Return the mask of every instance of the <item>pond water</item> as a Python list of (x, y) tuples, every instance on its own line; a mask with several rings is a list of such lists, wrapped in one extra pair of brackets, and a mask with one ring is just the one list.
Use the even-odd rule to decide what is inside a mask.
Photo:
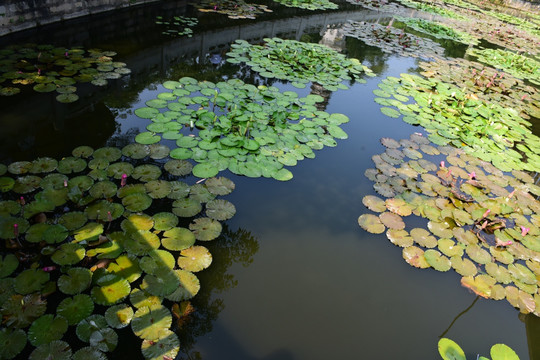
[[(4, 163), (46, 156), (58, 158), (69, 156), (75, 146), (124, 146), (149, 123), (132, 113), (163, 90), (162, 81), (188, 76), (214, 81), (238, 77), (246, 82), (263, 80), (244, 70), (223, 61), (216, 65), (209, 60), (216, 55), (223, 57), (231, 42), (237, 39), (258, 40), (273, 36), (324, 43), (362, 61), (377, 74), (365, 84), (351, 84), (350, 89), (324, 93), (327, 112), (347, 114), (351, 121), (342, 127), (350, 137), (338, 141), (337, 147), (316, 151), (316, 158), (301, 161), (291, 169), (295, 178), (286, 182), (237, 176), (229, 172), (222, 174), (235, 181), (236, 189), (227, 199), (236, 206), (237, 214), (226, 222), (224, 236), (208, 245), (214, 259), (210, 268), (200, 273), (201, 291), (192, 301), (198, 312), (179, 333), (182, 346), (178, 359), (266, 359), (438, 359), (437, 342), (441, 336), (453, 339), (463, 347), (469, 358), (475, 358), (476, 354), (488, 355), (491, 345), (501, 342), (511, 346), (522, 359), (530, 358), (529, 347), (540, 339), (538, 319), (531, 315), (522, 316), (504, 301), (486, 300), (461, 287), (459, 275), (452, 271), (445, 273), (413, 268), (403, 261), (400, 249), (389, 242), (384, 235), (368, 234), (357, 225), (358, 216), (364, 212), (363, 196), (375, 193), (372, 182), (364, 176), (365, 169), (373, 167), (372, 156), (385, 150), (378, 139), (385, 137), (400, 139), (423, 130), (382, 114), (372, 92), (384, 77), (417, 71), (417, 60), (388, 54), (352, 38), (342, 39), (337, 30), (346, 20), (384, 22), (390, 20), (388, 15), (341, 2), (338, 10), (310, 12), (267, 4), (275, 12), (261, 15), (257, 20), (230, 20), (223, 15), (200, 13), (183, 2), (165, 2), (128, 10), (103, 14), (16, 34), (0, 39), (0, 45), (30, 42), (118, 51), (115, 60), (125, 62), (133, 73), (104, 87), (80, 86), (80, 101), (68, 105), (56, 102), (53, 95), (25, 91), (17, 96), (1, 98), (0, 160)], [(155, 16), (164, 14), (200, 17), (192, 38), (164, 36), (155, 24)], [(118, 349), (109, 355), (110, 359), (141, 358), (139, 340), (122, 331)], [(273, 86), (307, 95), (311, 88), (297, 89), (284, 82), (274, 82)], [(463, 46), (454, 44), (450, 52), (463, 54)]]

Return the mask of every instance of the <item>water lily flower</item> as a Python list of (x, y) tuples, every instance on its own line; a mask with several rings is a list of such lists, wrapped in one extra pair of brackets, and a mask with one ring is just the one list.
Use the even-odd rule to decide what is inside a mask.
[(476, 179), (476, 174), (473, 170), (472, 172), (468, 174), (470, 180)]
[(523, 226), (521, 226), (521, 235), (523, 236), (527, 235), (527, 234), (530, 230), (531, 229)]
[(506, 246), (514, 244), (512, 243), (514, 242), (510, 240), (505, 242), (501, 241), (497, 238), (496, 239), (496, 246)]
[(109, 211), (107, 211), (107, 217), (109, 222), (112, 222), (113, 219), (112, 218), (111, 212)]
[(440, 162), (440, 167), (443, 168), (445, 168), (445, 162), (443, 161)]
[(20, 196), (19, 201), (20, 205), (25, 205), (25, 200), (23, 196)]
[(66, 180), (65, 179), (63, 183), (64, 187), (68, 187), (68, 183), (67, 179)]
[(19, 227), (17, 223), (16, 222), (13, 226), (14, 233), (15, 237), (18, 237), (19, 233)]
[(514, 189), (513, 191), (509, 193), (508, 197), (509, 199), (512, 198), (516, 190)]
[(56, 266), (45, 266), (47, 267), (43, 267), (42, 270), (46, 272), (50, 272), (55, 270), (56, 268)]
[(521, 101), (523, 101), (527, 96), (527, 94), (526, 94), (521, 97)]
[(484, 218), (488, 216), (490, 214), (491, 210), (489, 209), (487, 209), (482, 216), (482, 218)]
[(127, 174), (123, 173), (121, 179), (121, 187), (125, 186), (127, 181)]

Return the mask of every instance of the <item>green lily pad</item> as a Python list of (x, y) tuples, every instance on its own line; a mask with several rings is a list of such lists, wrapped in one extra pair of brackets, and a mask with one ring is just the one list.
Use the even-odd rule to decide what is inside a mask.
[(0, 256), (0, 278), (4, 278), (10, 276), (17, 268), (19, 264), (19, 262), (17, 258), (14, 254), (7, 254), (4, 256)]
[(177, 260), (178, 265), (181, 269), (193, 272), (197, 272), (205, 269), (209, 267), (212, 261), (212, 256), (208, 250), (208, 249), (202, 246), (192, 246), (188, 248), (181, 251), (179, 256)]
[(122, 203), (127, 210), (134, 212), (139, 212), (145, 210), (151, 206), (152, 202), (152, 198), (146, 194), (140, 193), (132, 194), (126, 196), (122, 199)]
[(25, 332), (20, 329), (16, 329), (2, 328), (0, 331), (0, 343), (2, 343), (2, 347), (0, 349), (0, 358), (5, 359), (12, 359), (16, 357), (25, 347), (27, 342), (27, 338)]
[(159, 340), (161, 331), (170, 327), (172, 323), (172, 317), (170, 311), (163, 306), (157, 306), (153, 307), (143, 306), (136, 311), (131, 322), (132, 329), (136, 336), (146, 340)]
[(142, 289), (153, 295), (160, 296), (165, 296), (169, 295), (177, 289), (180, 284), (173, 270), (172, 270), (167, 267), (159, 267), (153, 271), (153, 274), (146, 275), (141, 285), (141, 289)]
[(164, 231), (169, 230), (176, 226), (177, 225), (179, 220), (177, 216), (171, 213), (167, 212), (162, 212), (153, 215), (154, 225), (154, 229), (160, 231)]
[(63, 226), (70, 231), (80, 229), (84, 225), (85, 225), (88, 220), (87, 215), (82, 212), (70, 212), (64, 214), (58, 219), (58, 223)]
[(214, 177), (206, 180), (205, 184), (209, 192), (215, 195), (228, 195), (234, 190), (235, 186), (234, 182), (227, 178), (223, 177)]
[(236, 212), (236, 208), (233, 204), (226, 200), (219, 199), (209, 201), (206, 205), (206, 215), (210, 218), (223, 221), (232, 218)]
[(220, 235), (222, 231), (222, 226), (220, 222), (213, 219), (207, 218), (199, 218), (195, 219), (190, 223), (189, 228), (195, 236), (197, 240), (202, 241), (208, 241), (216, 239)]
[(35, 320), (30, 327), (28, 331), (28, 338), (30, 343), (36, 347), (42, 344), (46, 344), (52, 341), (61, 339), (68, 328), (68, 322), (64, 317), (60, 316), (55, 317), (51, 314), (46, 314)]
[(72, 351), (68, 343), (64, 341), (60, 340), (55, 340), (48, 343), (42, 344), (33, 351), (32, 352), (29, 357), (30, 360), (54, 359), (57, 360), (70, 360), (72, 355)]
[(80, 245), (75, 243), (67, 243), (59, 246), (57, 250), (52, 254), (51, 259), (54, 262), (59, 265), (73, 265), (81, 261), (84, 257), (86, 252), (84, 248)]
[(491, 298), (491, 292), (493, 287), (496, 283), (495, 279), (488, 275), (481, 274), (474, 277), (472, 276), (463, 277), (461, 280), (461, 285), (471, 290), (476, 294), (482, 297), (487, 298)]
[(153, 199), (159, 199), (167, 197), (171, 193), (172, 188), (169, 182), (165, 180), (153, 180), (146, 183), (145, 186), (149, 196)]
[(83, 159), (75, 157), (66, 157), (59, 161), (58, 166), (58, 171), (63, 174), (67, 174), (76, 173), (83, 171), (86, 167), (87, 166), (87, 162)]
[(193, 167), (192, 171), (194, 176), (202, 178), (207, 178), (216, 176), (219, 172), (219, 169), (209, 163), (201, 163), (203, 164), (198, 164)]
[(40, 269), (27, 269), (18, 274), (15, 278), (14, 288), (17, 293), (24, 295), (39, 291), (41, 290), (47, 281), (49, 281), (50, 275), (46, 272)]
[(94, 150), (94, 149), (89, 146), (79, 146), (74, 149), (73, 148), (72, 154), (74, 157), (78, 157), (87, 158), (93, 154)]
[(444, 360), (467, 360), (464, 352), (458, 344), (451, 340), (446, 338), (441, 338), (438, 343), (438, 349), (439, 353)]
[(134, 313), (132, 307), (126, 304), (120, 304), (109, 307), (104, 314), (108, 324), (113, 328), (119, 329), (125, 327), (129, 325), (133, 317)]
[(136, 167), (131, 175), (134, 179), (139, 180), (143, 182), (147, 182), (153, 180), (157, 180), (161, 174), (161, 170), (158, 166), (150, 164), (144, 164), (146, 165), (141, 165)]
[(451, 263), (449, 259), (438, 251), (433, 249), (429, 249), (424, 252), (424, 256), (426, 260), (435, 270), (439, 271), (444, 272), (448, 271), (451, 267)]
[(73, 360), (106, 360), (107, 358), (105, 354), (98, 349), (92, 346), (89, 346), (78, 349), (73, 355)]
[(135, 232), (141, 230), (146, 231), (151, 230), (154, 225), (154, 220), (151, 216), (144, 214), (130, 214), (126, 219), (122, 221), (121, 226), (122, 230), (123, 230), (127, 233)]
[(75, 241), (82, 244), (86, 244), (90, 242), (98, 240), (99, 236), (103, 233), (104, 229), (102, 224), (97, 223), (93, 222), (90, 222), (82, 227), (74, 231), (74, 235)]
[(77, 324), (84, 319), (90, 315), (91, 315), (94, 309), (94, 304), (92, 300), (89, 295), (83, 294), (78, 294), (71, 298), (66, 298), (60, 302), (57, 308), (57, 314), (60, 315), (66, 319), (69, 325), (73, 325)]
[(34, 293), (25, 296), (16, 294), (9, 297), (3, 304), (2, 309), (4, 322), (7, 326), (17, 328), (24, 328), (30, 325), (33, 321), (41, 316), (45, 313), (47, 304), (46, 300), (42, 298), (40, 294)]
[(182, 176), (189, 175), (193, 169), (193, 165), (189, 162), (187, 160), (177, 159), (173, 159), (165, 163), (164, 167), (166, 171), (172, 175), (177, 176)]
[(142, 256), (147, 254), (154, 249), (159, 248), (160, 244), (159, 237), (155, 234), (149, 231), (141, 230), (129, 232), (129, 240), (122, 244), (128, 253), (133, 255)]
[(177, 302), (191, 299), (199, 292), (200, 288), (200, 283), (198, 278), (191, 272), (184, 270), (174, 270), (175, 275), (180, 284), (175, 291), (170, 294), (165, 296), (169, 300)]
[(161, 242), (164, 247), (169, 250), (175, 251), (179, 251), (187, 248), (191, 246), (195, 243), (195, 236), (189, 229), (176, 227), (163, 232), (163, 238)]
[(132, 255), (123, 254), (115, 258), (115, 262), (111, 262), (107, 268), (107, 271), (117, 275), (131, 283), (139, 279), (142, 274), (141, 268), (139, 264), (138, 258)]
[(145, 291), (138, 288), (134, 288), (130, 295), (130, 301), (134, 307), (138, 309), (145, 306), (149, 307), (153, 307), (161, 305), (162, 298), (148, 293)]
[(59, 290), (66, 294), (71, 295), (79, 294), (85, 290), (90, 286), (92, 279), (92, 273), (89, 269), (77, 267), (67, 269), (67, 273), (60, 276), (58, 280), (58, 286)]
[(157, 249), (149, 252), (147, 256), (143, 257), (140, 261), (140, 265), (141, 269), (148, 274), (153, 275), (156, 270), (160, 268), (167, 268), (172, 270), (175, 265), (175, 260), (173, 256), (170, 252), (165, 250)]
[(92, 314), (80, 322), (79, 323), (76, 328), (76, 334), (79, 339), (84, 342), (89, 342), (91, 334), (96, 331), (100, 330), (105, 329), (108, 325), (104, 316), (96, 314)]
[(154, 340), (144, 339), (141, 346), (141, 351), (146, 360), (156, 360), (169, 358), (172, 359), (176, 357), (179, 351), (180, 347), (180, 342), (177, 335), (173, 332), (168, 329), (158, 329), (157, 332), (157, 338)]
[(185, 198), (181, 199), (173, 201), (173, 213), (178, 216), (183, 217), (192, 217), (198, 214), (202, 210), (202, 206), (200, 202), (192, 198)]
[(131, 288), (128, 281), (117, 275), (113, 274), (109, 274), (104, 276), (97, 281), (97, 286), (93, 287), (91, 292), (93, 301), (100, 305), (111, 306), (123, 300), (130, 294)]

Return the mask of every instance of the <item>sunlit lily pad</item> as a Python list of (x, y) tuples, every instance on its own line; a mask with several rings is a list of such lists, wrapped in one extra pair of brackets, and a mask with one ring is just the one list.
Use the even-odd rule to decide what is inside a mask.
[(371, 233), (378, 234), (383, 233), (386, 229), (386, 227), (382, 223), (380, 218), (374, 215), (370, 214), (363, 214), (358, 218), (358, 222), (361, 227), (365, 230)]
[(401, 247), (408, 247), (412, 245), (413, 245), (413, 239), (406, 230), (400, 229), (389, 229), (386, 233), (388, 239), (394, 244)]
[(105, 312), (105, 317), (109, 326), (118, 329), (123, 328), (129, 325), (134, 314), (133, 308), (126, 304), (120, 304), (109, 307)]
[(156, 270), (162, 268), (167, 268), (171, 270), (175, 267), (175, 259), (171, 252), (164, 250), (158, 249), (150, 251), (148, 255), (141, 258), (139, 264), (141, 268), (145, 273), (153, 275)]
[(154, 220), (151, 216), (144, 214), (130, 214), (126, 219), (121, 222), (121, 227), (126, 233), (130, 233), (134, 231), (138, 231), (141, 230), (146, 231), (151, 230), (154, 225)]
[(468, 288), (478, 295), (485, 298), (491, 298), (491, 290), (495, 285), (497, 281), (490, 276), (482, 274), (474, 277), (470, 276), (464, 277), (461, 279), (461, 283), (464, 287)]
[(173, 332), (168, 329), (163, 328), (157, 331), (157, 338), (154, 340), (144, 339), (141, 346), (141, 351), (145, 359), (152, 360), (163, 360), (168, 358), (172, 359), (175, 358), (179, 351), (180, 346), (180, 342), (177, 335)]
[(72, 265), (77, 263), (81, 261), (84, 257), (86, 252), (84, 248), (80, 245), (75, 243), (67, 243), (59, 246), (57, 250), (53, 254), (50, 259), (57, 264), (62, 265)]
[(145, 291), (138, 288), (134, 288), (130, 295), (130, 301), (135, 308), (148, 307), (154, 307), (161, 304), (162, 298), (148, 293)]
[(106, 306), (113, 305), (121, 301), (129, 295), (131, 291), (131, 288), (128, 281), (120, 276), (113, 274), (103, 276), (97, 283), (97, 286), (93, 287), (91, 292), (92, 298), (97, 304)]
[(408, 263), (412, 266), (419, 268), (427, 268), (431, 266), (427, 261), (424, 256), (424, 251), (420, 248), (413, 245), (403, 249), (403, 257), (407, 263)]
[(212, 261), (212, 256), (209, 251), (205, 247), (201, 246), (193, 246), (188, 248), (181, 251), (179, 256), (177, 260), (178, 265), (184, 270), (193, 272), (197, 272), (205, 269), (209, 267)]
[(198, 278), (191, 272), (184, 270), (174, 270), (175, 277), (176, 277), (180, 284), (174, 292), (166, 296), (167, 299), (177, 302), (191, 299), (199, 292), (200, 288), (200, 283)]
[(151, 307), (145, 306), (138, 309), (135, 313), (131, 323), (132, 331), (140, 338), (148, 340), (159, 340), (161, 331), (170, 327), (172, 323), (172, 317), (169, 310), (163, 306), (159, 306)]
[(117, 275), (124, 279), (128, 280), (131, 284), (138, 279), (139, 279), (142, 274), (141, 268), (139, 267), (138, 258), (132, 255), (123, 254), (115, 258), (114, 262), (111, 262), (107, 268), (109, 272)]
[(405, 228), (405, 224), (402, 218), (398, 215), (394, 213), (390, 212), (387, 211), (387, 212), (380, 213), (379, 218), (384, 225), (390, 229), (403, 229)]
[(145, 255), (149, 252), (160, 247), (160, 242), (159, 237), (155, 234), (149, 231), (141, 230), (129, 232), (129, 239), (123, 245), (127, 252), (134, 255), (140, 256)]
[(451, 267), (451, 263), (449, 259), (445, 256), (440, 253), (439, 251), (431, 249), (429, 249), (424, 252), (424, 256), (427, 262), (436, 270), (443, 272), (448, 271)]

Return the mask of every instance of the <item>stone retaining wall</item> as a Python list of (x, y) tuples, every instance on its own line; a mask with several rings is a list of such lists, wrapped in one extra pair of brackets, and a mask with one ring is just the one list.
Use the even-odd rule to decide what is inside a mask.
[(106, 11), (159, 1), (160, 0), (73, 0), (69, 1), (63, 0), (5, 0), (0, 2), (0, 36), (10, 33), (42, 25)]

